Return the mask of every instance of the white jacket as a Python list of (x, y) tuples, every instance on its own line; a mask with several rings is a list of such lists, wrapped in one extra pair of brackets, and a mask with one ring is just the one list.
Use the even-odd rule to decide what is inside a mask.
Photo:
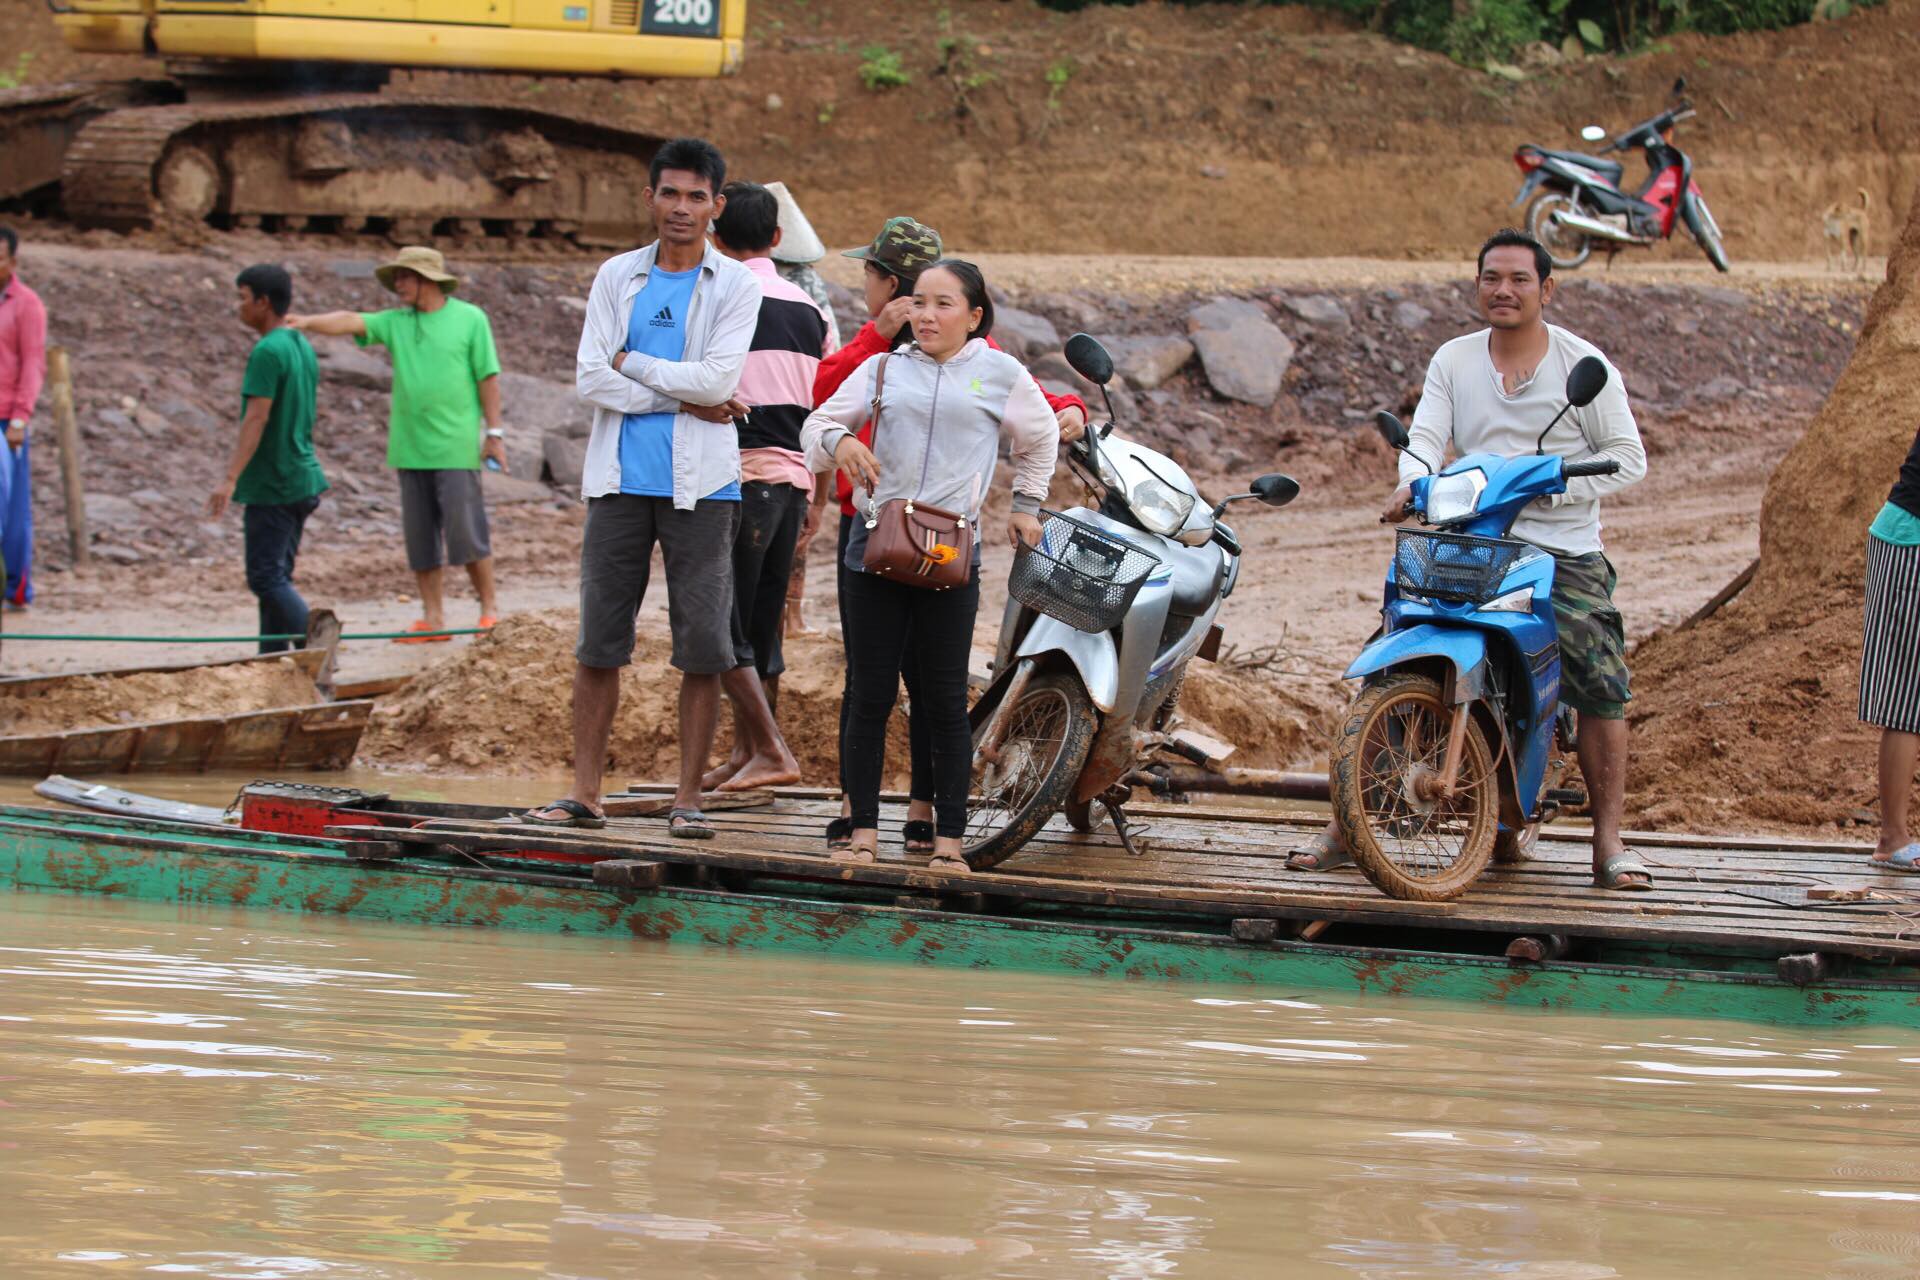
[(706, 406), (724, 403), (738, 387), (757, 322), (762, 296), (758, 280), (746, 266), (707, 246), (686, 319), (686, 341), (681, 361), (669, 361), (631, 352), (616, 370), (611, 361), (626, 346), (631, 308), (653, 268), (658, 242), (605, 261), (591, 288), (577, 359), (577, 394), (596, 407), (582, 479), (582, 497), (591, 498), (620, 492), (620, 435), (624, 415), (673, 411), (673, 505), (691, 511), (699, 499), (739, 479), (738, 438), (733, 423), (712, 424), (677, 410), (682, 403)]

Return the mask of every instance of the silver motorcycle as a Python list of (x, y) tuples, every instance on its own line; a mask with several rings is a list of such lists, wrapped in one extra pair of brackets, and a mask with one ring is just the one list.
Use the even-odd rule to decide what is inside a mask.
[[(1067, 460), (1100, 504), (1042, 513), (1042, 541), (1017, 549), (990, 681), (972, 711), (975, 757), (964, 857), (973, 869), (992, 867), (1013, 855), (1060, 812), (1076, 831), (1092, 830), (1094, 803), (1104, 807), (1124, 848), (1134, 850), (1123, 806), (1137, 784), (1164, 789), (1170, 766), (1208, 762), (1172, 732), (1183, 678), (1194, 657), (1216, 657), (1223, 633), (1217, 619), (1238, 578), (1242, 551), (1232, 531), (1218, 519), (1230, 503), (1254, 498), (1276, 508), (1294, 500), (1300, 486), (1284, 474), (1264, 475), (1243, 492), (1210, 507), (1183, 468), (1164, 455), (1114, 433), (1110, 397), (1107, 421), (1067, 448)], [(1103, 389), (1113, 376), (1112, 358), (1096, 339), (1076, 333), (1064, 351), (1074, 370)]]

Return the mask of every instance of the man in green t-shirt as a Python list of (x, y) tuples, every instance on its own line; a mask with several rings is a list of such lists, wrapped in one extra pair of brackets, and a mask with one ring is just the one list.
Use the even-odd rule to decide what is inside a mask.
[(480, 601), (480, 627), (492, 627), (497, 613), (489, 530), (480, 476), (483, 457), (504, 472), (506, 463), (498, 380), (500, 369), (488, 318), (482, 310), (453, 296), (460, 282), (446, 270), (440, 252), (413, 245), (376, 268), (376, 277), (406, 305), (372, 313), (341, 312), (289, 317), (288, 322), (304, 332), (353, 337), (360, 346), (383, 345), (389, 350), (393, 367), (387, 463), (400, 473), (403, 529), (409, 563), (418, 580), (424, 615), (410, 630), (430, 633), (444, 629), (442, 566), (464, 566)]
[[(312, 448), (312, 432), (316, 413), (317, 359), (306, 338), (285, 324), (292, 297), (291, 277), (280, 265), (258, 264), (243, 270), (236, 279), (239, 319), (259, 336), (249, 356), (242, 383), (242, 415), (239, 433), (223, 482), (208, 496), (207, 514), (219, 518), (231, 502), (242, 504), (246, 582), (258, 601), (260, 634), (306, 634), (310, 610), (291, 580), (304, 525), (329, 486)], [(305, 646), (303, 641), (260, 641), (262, 653)]]

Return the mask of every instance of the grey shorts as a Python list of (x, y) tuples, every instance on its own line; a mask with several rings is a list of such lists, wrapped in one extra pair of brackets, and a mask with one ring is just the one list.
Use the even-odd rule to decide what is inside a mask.
[(740, 515), (740, 502), (703, 498), (692, 511), (677, 510), (670, 499), (614, 494), (590, 499), (581, 552), (580, 625), (575, 658), (585, 667), (607, 669), (629, 665), (636, 638), (635, 618), (647, 588), (654, 546), (661, 548), (667, 578), (672, 667), (689, 674), (722, 674), (737, 665), (732, 639), (733, 593), (732, 552)]
[(489, 528), (479, 470), (434, 469), (400, 469), (399, 474), (403, 533), (409, 566), (416, 573), (428, 572), (446, 565), (464, 566), (491, 556)]

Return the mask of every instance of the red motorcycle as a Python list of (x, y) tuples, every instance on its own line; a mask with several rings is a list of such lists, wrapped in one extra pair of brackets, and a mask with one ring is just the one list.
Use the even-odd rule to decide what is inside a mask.
[[(1626, 247), (1647, 247), (1670, 236), (1681, 220), (1720, 272), (1730, 270), (1720, 230), (1692, 176), (1692, 160), (1671, 142), (1675, 124), (1695, 116), (1682, 79), (1673, 86), (1674, 102), (1666, 111), (1614, 138), (1600, 150), (1602, 154), (1643, 148), (1651, 170), (1638, 192), (1622, 191), (1623, 163), (1579, 152), (1548, 149), (1529, 142), (1515, 150), (1515, 162), (1526, 176), (1514, 205), (1532, 201), (1524, 220), (1529, 232), (1546, 247), (1555, 266), (1570, 270), (1584, 264), (1596, 246), (1611, 255)], [(1591, 143), (1607, 138), (1604, 128), (1588, 125), (1581, 136)]]

